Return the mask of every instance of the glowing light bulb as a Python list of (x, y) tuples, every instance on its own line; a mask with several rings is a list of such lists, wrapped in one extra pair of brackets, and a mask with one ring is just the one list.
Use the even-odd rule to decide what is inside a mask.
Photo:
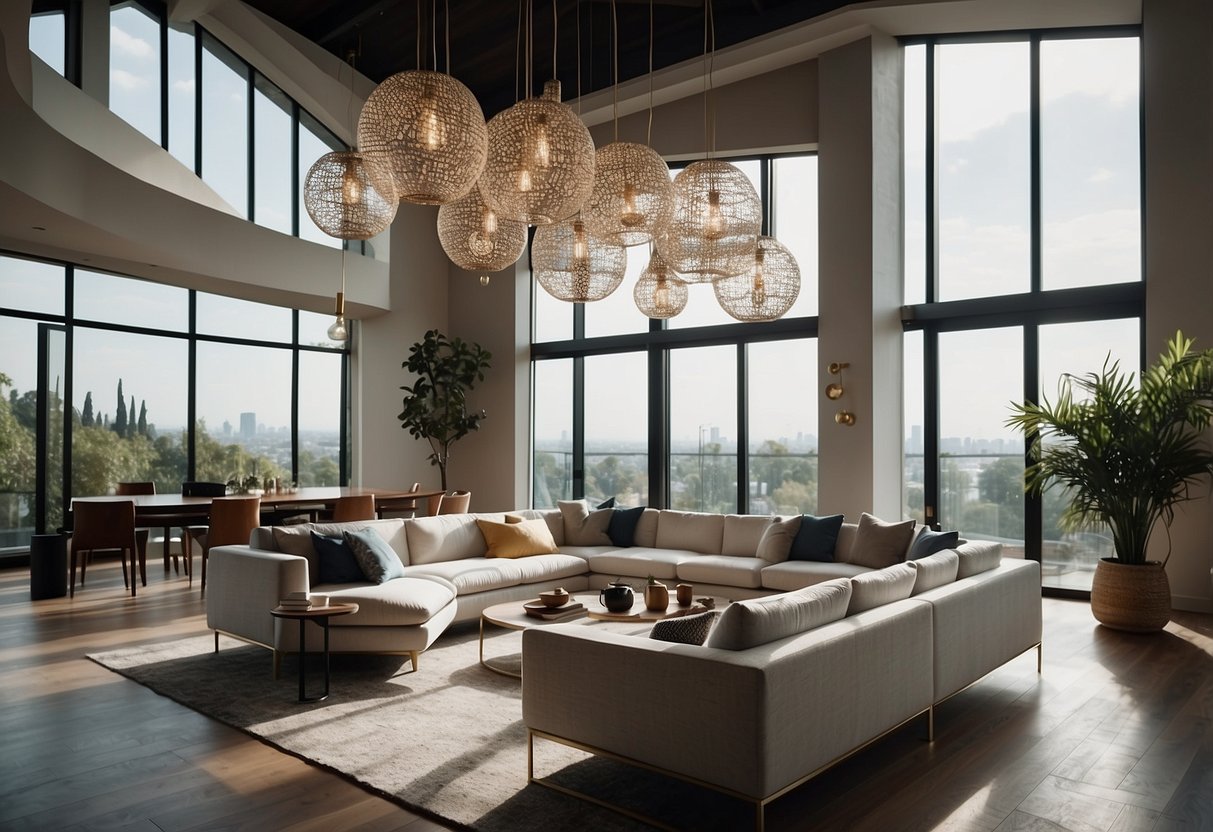
[(518, 180), (518, 191), (522, 193), (527, 193), (531, 191), (533, 186), (531, 173), (529, 169), (524, 168), (519, 171)]
[(362, 193), (362, 185), (359, 179), (352, 160), (347, 160), (342, 177), (342, 200), (345, 205), (355, 205), (361, 201)]
[(551, 163), (551, 156), (550, 141), (546, 125), (547, 121), (546, 116), (540, 114), (536, 121), (536, 128), (533, 159), (538, 168), (548, 168)]
[(703, 236), (710, 240), (716, 240), (722, 238), (725, 234), (725, 222), (720, 206), (720, 193), (711, 189), (708, 193), (708, 202), (703, 221)]
[(625, 184), (623, 194), (623, 205), (620, 217), (621, 224), (625, 227), (631, 228), (642, 224), (645, 218), (636, 205), (637, 187), (631, 182)]
[(657, 278), (657, 283), (654, 293), (654, 306), (657, 311), (663, 314), (667, 314), (670, 310), (670, 291), (665, 274), (660, 274)]
[(582, 220), (576, 220), (573, 224), (574, 235), (573, 256), (576, 261), (585, 261), (589, 258), (588, 239)]
[(764, 274), (763, 269), (764, 253), (762, 248), (757, 248), (755, 256), (755, 264), (752, 275), (751, 301), (756, 308), (762, 308), (765, 304), (766, 298)]
[(348, 337), (348, 331), (344, 315), (338, 315), (331, 326), (327, 329), (327, 337), (333, 341), (345, 341)]
[(421, 111), (418, 120), (418, 134), (422, 143), (428, 150), (433, 151), (441, 149), (445, 143), (445, 139), (443, 127), (438, 115), (437, 103), (432, 94), (428, 94), (423, 97), (420, 106)]
[(482, 231), (487, 236), (496, 233), (497, 229), (497, 218), (495, 212), (487, 206), (485, 206), (482, 215)]

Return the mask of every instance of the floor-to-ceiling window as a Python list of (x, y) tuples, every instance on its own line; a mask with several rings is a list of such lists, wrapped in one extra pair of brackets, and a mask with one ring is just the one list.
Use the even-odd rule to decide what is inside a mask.
[(1103, 30), (1051, 30), (981, 36), (913, 39), (904, 45), (905, 85), (904, 113), (905, 435), (904, 503), (906, 515), (974, 537), (1000, 540), (1008, 550), (1041, 560), (1045, 588), (1087, 591), (1097, 559), (1110, 553), (1108, 537), (1101, 529), (1067, 530), (1058, 525), (1066, 495), (1054, 489), (1037, 498), (1025, 498), (1022, 487), (1029, 443), (1006, 426), (1010, 402), (1055, 396), (1061, 374), (1094, 371), (1108, 358), (1135, 372), (1140, 366), (1143, 305), (1140, 39), (1135, 28)]
[(793, 251), (801, 268), (802, 290), (792, 310), (779, 321), (764, 324), (738, 323), (719, 307), (710, 285), (691, 286), (687, 309), (667, 322), (647, 320), (636, 308), (631, 291), (650, 254), (647, 246), (630, 247), (624, 283), (606, 300), (582, 305), (564, 304), (536, 287), (533, 308), (533, 505), (552, 506), (556, 500), (585, 496), (596, 503), (613, 496), (619, 505), (648, 505), (718, 512), (779, 513), (813, 512), (817, 504), (817, 319), (817, 252), (816, 155), (792, 155), (735, 160), (770, 207), (764, 220), (764, 233), (773, 233)]

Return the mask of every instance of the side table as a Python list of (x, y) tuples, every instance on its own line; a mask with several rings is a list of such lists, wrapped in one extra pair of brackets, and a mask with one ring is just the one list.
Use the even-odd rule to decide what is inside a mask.
[[(299, 702), (317, 702), (325, 700), (329, 696), (330, 680), (330, 664), (329, 629), (331, 617), (356, 613), (359, 608), (357, 603), (345, 603), (305, 609), (286, 609), (280, 606), (269, 610), (273, 618), (299, 620)], [(315, 621), (324, 631), (323, 661), (324, 665), (324, 689), (322, 695), (308, 698), (305, 694), (305, 666), (306, 650), (305, 625), (308, 620)]]

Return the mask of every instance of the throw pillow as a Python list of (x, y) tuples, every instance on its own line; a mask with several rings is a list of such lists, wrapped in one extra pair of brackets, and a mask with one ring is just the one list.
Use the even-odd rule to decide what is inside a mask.
[(558, 506), (561, 512), (564, 526), (564, 536), (566, 544), (580, 546), (601, 546), (610, 545), (611, 541), (607, 533), (607, 528), (613, 513), (613, 509), (605, 509), (590, 511), (588, 502), (583, 499), (573, 501), (558, 501)]
[(861, 517), (853, 546), (851, 550), (849, 562), (856, 565), (874, 569), (878, 569), (904, 561), (915, 527), (915, 521), (911, 520), (895, 523), (887, 523), (865, 512)]
[(862, 573), (851, 578), (852, 593), (847, 615), (850, 615), (910, 597), (914, 588), (917, 572), (913, 565), (906, 563), (900, 563), (883, 569)]
[(954, 582), (957, 576), (959, 561), (959, 557), (955, 551), (944, 551), (920, 559), (907, 562), (916, 569), (917, 574), (912, 594), (917, 595), (928, 590)]
[(959, 543), (959, 532), (955, 531), (945, 532), (932, 530), (924, 527), (913, 541), (906, 560), (915, 560), (949, 549), (955, 549)]
[(343, 537), (328, 537), (311, 531), (311, 540), (318, 557), (318, 573), (316, 584), (332, 584), (362, 582), (366, 579), (351, 548), (347, 545)]
[(523, 522), (524, 518), (518, 514), (508, 513), (504, 515), (504, 522), (508, 524), (517, 524)]
[(477, 518), (476, 522), (486, 541), (485, 558), (513, 558), (555, 553), (557, 548), (547, 523), (543, 519), (525, 520), (515, 523), (500, 523)]
[(367, 580), (377, 584), (381, 584), (398, 577), (404, 577), (405, 573), (403, 565), (396, 553), (383, 538), (370, 529), (353, 532), (347, 531), (343, 533), (345, 541), (352, 550), (360, 568)]
[(595, 509), (606, 509), (615, 507), (615, 498), (613, 495), (597, 505)]
[(842, 578), (819, 583), (796, 591), (730, 603), (724, 611), (706, 643), (708, 647), (732, 650), (743, 650), (807, 631), (845, 616), (852, 592), (850, 579)]
[(773, 518), (764, 531), (756, 550), (756, 556), (765, 562), (774, 564), (787, 561), (790, 550), (802, 524), (802, 517), (798, 515), (787, 519)]
[(1003, 544), (991, 541), (976, 541), (967, 541), (955, 548), (959, 558), (959, 563), (957, 575), (957, 580), (997, 568), (1000, 564)]
[(644, 506), (629, 508), (617, 508), (613, 510), (607, 528), (607, 532), (610, 543), (618, 547), (631, 547), (635, 545), (636, 529), (645, 510)]
[(820, 517), (804, 514), (788, 553), (788, 560), (804, 560), (824, 562), (832, 562), (839, 533), (845, 518), (843, 514)]
[(656, 622), (650, 635), (652, 639), (668, 642), (698, 645), (703, 645), (707, 638), (716, 614), (715, 609), (703, 613), (666, 619)]

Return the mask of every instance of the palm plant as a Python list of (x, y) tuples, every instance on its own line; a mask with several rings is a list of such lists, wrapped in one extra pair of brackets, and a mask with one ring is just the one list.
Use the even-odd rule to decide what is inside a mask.
[(1190, 488), (1213, 472), (1213, 454), (1202, 434), (1213, 421), (1213, 349), (1194, 353), (1191, 340), (1178, 331), (1154, 365), (1143, 371), (1137, 381), (1108, 356), (1100, 372), (1062, 376), (1055, 402), (1012, 404), (1013, 414), (1006, 423), (1024, 433), (1030, 442), (1031, 463), (1025, 472), (1025, 490), (1036, 495), (1057, 484), (1065, 488), (1070, 502), (1061, 519), (1062, 528), (1068, 531), (1107, 525), (1112, 533), (1117, 561), (1126, 564), (1144, 564), (1151, 533), (1160, 519), (1169, 531), (1176, 504), (1191, 498)]

